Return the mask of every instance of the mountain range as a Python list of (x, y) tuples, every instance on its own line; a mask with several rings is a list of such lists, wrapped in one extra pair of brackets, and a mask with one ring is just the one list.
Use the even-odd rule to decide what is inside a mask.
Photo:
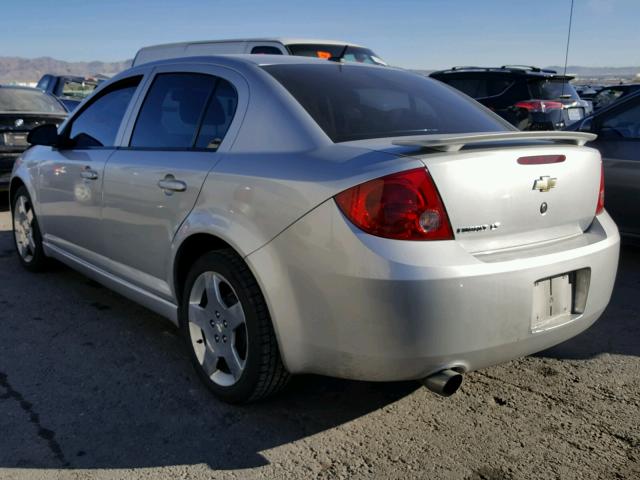
[[(131, 66), (131, 60), (112, 62), (93, 61), (89, 62), (71, 62), (44, 57), (30, 59), (18, 57), (0, 57), (0, 84), (37, 82), (43, 74), (49, 73), (60, 75), (65, 74), (69, 75), (88, 76), (103, 75), (109, 77)], [(633, 80), (640, 72), (640, 67), (601, 67), (567, 66), (567, 72), (580, 78), (621, 78)], [(558, 66), (544, 67), (562, 72), (564, 67)], [(416, 69), (415, 71), (426, 74), (434, 70)]]
[(30, 59), (18, 57), (0, 57), (0, 84), (37, 82), (45, 73), (60, 75), (94, 76), (99, 74), (110, 77), (127, 68), (131, 65), (131, 60), (127, 60), (116, 62), (103, 62), (99, 61), (85, 62), (69, 62), (55, 59), (48, 57), (43, 57)]

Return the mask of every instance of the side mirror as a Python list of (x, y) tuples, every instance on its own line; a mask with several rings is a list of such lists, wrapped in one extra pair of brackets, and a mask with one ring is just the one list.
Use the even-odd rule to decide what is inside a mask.
[(52, 146), (56, 146), (59, 142), (59, 137), (56, 126), (52, 124), (46, 124), (38, 126), (30, 131), (27, 137), (27, 142), (32, 145)]

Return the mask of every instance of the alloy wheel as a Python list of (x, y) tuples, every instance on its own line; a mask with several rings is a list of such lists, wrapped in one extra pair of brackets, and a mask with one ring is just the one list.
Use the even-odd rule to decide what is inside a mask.
[(244, 311), (238, 296), (228, 280), (219, 273), (207, 271), (197, 277), (190, 292), (188, 310), (188, 328), (191, 344), (198, 362), (208, 377), (215, 383), (224, 387), (232, 386), (238, 381), (244, 370), (246, 364), (248, 348), (248, 338)]
[(34, 227), (33, 229), (34, 213), (32, 207), (28, 198), (23, 195), (17, 197), (13, 216), (14, 226), (14, 232), (17, 249), (19, 254), (24, 261), (28, 263), (33, 260), (36, 250), (36, 246), (34, 238)]

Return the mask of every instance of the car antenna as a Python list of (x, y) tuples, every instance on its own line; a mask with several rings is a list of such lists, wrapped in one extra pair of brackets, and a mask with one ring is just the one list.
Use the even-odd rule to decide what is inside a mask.
[(564, 95), (565, 84), (567, 83), (566, 75), (567, 71), (568, 57), (570, 41), (571, 34), (572, 20), (574, 4), (574, 0), (571, 0), (570, 16), (569, 21), (567, 40), (566, 45), (565, 58), (563, 74), (563, 80), (561, 94), (561, 99)]
[(346, 53), (347, 50), (349, 46), (348, 44), (346, 45), (345, 45), (338, 56), (333, 56), (328, 59), (331, 61), (338, 62), (342, 62), (343, 58)]

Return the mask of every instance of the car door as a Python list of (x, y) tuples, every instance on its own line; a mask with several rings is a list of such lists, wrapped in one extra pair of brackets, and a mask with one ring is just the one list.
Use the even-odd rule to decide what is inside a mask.
[(40, 163), (38, 173), (38, 183), (41, 219), (44, 229), (44, 240), (54, 247), (95, 264), (100, 264), (99, 258), (104, 252), (100, 226), (102, 203), (102, 183), (105, 164), (115, 150), (119, 131), (143, 75), (136, 75), (115, 83), (100, 92), (76, 115), (63, 128), (61, 146), (51, 149), (45, 161)]
[(157, 295), (170, 299), (168, 266), (171, 243), (180, 225), (192, 209), (207, 175), (228, 148), (237, 129), (236, 119), (239, 94), (246, 98), (246, 84), (238, 74), (228, 69), (203, 66), (181, 66), (178, 72), (170, 66), (156, 68), (147, 90), (140, 98), (137, 116), (132, 119), (128, 128), (126, 147), (117, 150), (107, 163), (104, 179), (103, 235), (110, 260), (109, 270), (129, 282)]
[(596, 116), (594, 127), (599, 138), (592, 144), (601, 151), (605, 171), (605, 204), (606, 208), (618, 225), (623, 234), (640, 237), (640, 96), (635, 96), (631, 101), (627, 101)]

